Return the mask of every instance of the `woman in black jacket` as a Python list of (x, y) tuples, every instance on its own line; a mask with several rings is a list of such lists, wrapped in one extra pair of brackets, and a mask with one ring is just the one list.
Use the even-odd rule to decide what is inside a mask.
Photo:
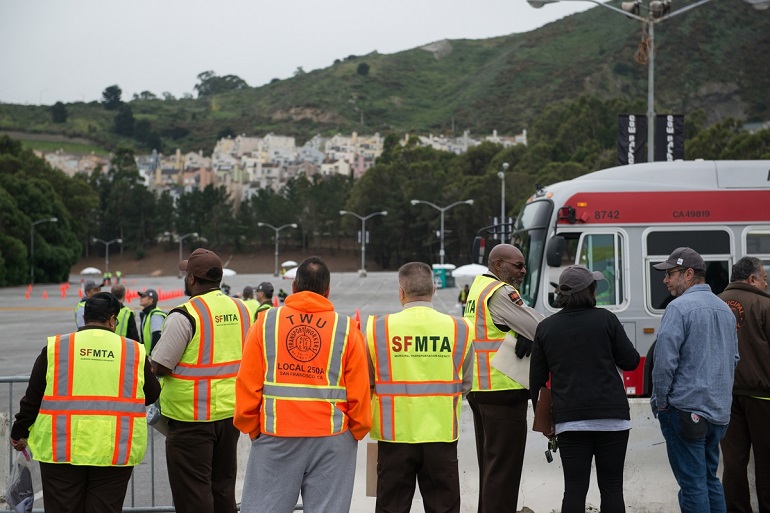
[(550, 436), (557, 436), (564, 476), (565, 489), (561, 513), (585, 512), (585, 500), (589, 485), (592, 459), (596, 459), (597, 478), (601, 495), (601, 513), (624, 512), (623, 471), (630, 427), (629, 406), (620, 370), (631, 371), (639, 365), (640, 357), (616, 316), (608, 310), (596, 307), (597, 280), (605, 279), (600, 272), (593, 272), (580, 265), (566, 267), (560, 276), (556, 304), (563, 309), (542, 321), (537, 327), (531, 358), (530, 383), (533, 405), (536, 405), (538, 392), (547, 383), (550, 373), (555, 431)]

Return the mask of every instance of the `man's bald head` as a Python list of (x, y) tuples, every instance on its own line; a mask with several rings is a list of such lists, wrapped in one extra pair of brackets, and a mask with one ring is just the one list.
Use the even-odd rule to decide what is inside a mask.
[(521, 251), (513, 245), (507, 244), (499, 244), (490, 251), (488, 262), (488, 267), (491, 273), (501, 280), (517, 288), (520, 286), (526, 273), (524, 257)]

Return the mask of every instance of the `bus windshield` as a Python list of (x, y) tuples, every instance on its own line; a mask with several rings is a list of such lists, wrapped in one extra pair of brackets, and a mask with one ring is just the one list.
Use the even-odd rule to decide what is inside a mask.
[(533, 306), (537, 300), (539, 277), (542, 267), (546, 234), (550, 217), (553, 211), (553, 203), (549, 200), (540, 200), (529, 203), (523, 207), (516, 220), (514, 236), (511, 243), (522, 251), (526, 264), (526, 273), (519, 291), (525, 303), (529, 306)]

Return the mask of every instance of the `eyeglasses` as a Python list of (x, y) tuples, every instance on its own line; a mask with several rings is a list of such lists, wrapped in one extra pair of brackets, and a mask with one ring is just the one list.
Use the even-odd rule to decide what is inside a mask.
[(686, 271), (686, 269), (680, 269), (682, 268), (678, 269), (674, 269), (666, 270), (665, 273), (666, 277), (670, 279), (673, 275), (681, 273)]
[(520, 262), (516, 263), (504, 260), (500, 260), (503, 262), (507, 263), (511, 265), (519, 270), (521, 270), (526, 267), (526, 264), (524, 262)]
[(114, 316), (115, 321), (115, 325), (116, 327), (119, 323), (119, 321), (117, 317), (118, 316)]

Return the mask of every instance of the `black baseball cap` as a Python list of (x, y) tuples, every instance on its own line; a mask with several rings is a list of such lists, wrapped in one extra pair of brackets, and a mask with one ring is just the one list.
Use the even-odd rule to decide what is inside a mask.
[(157, 302), (158, 300), (158, 294), (156, 290), (152, 289), (148, 289), (144, 292), (140, 292), (137, 294), (141, 297), (150, 297), (153, 301)]
[(704, 260), (696, 251), (688, 247), (679, 247), (673, 251), (666, 261), (653, 266), (655, 269), (663, 271), (670, 269), (679, 267), (705, 271), (706, 267)]

